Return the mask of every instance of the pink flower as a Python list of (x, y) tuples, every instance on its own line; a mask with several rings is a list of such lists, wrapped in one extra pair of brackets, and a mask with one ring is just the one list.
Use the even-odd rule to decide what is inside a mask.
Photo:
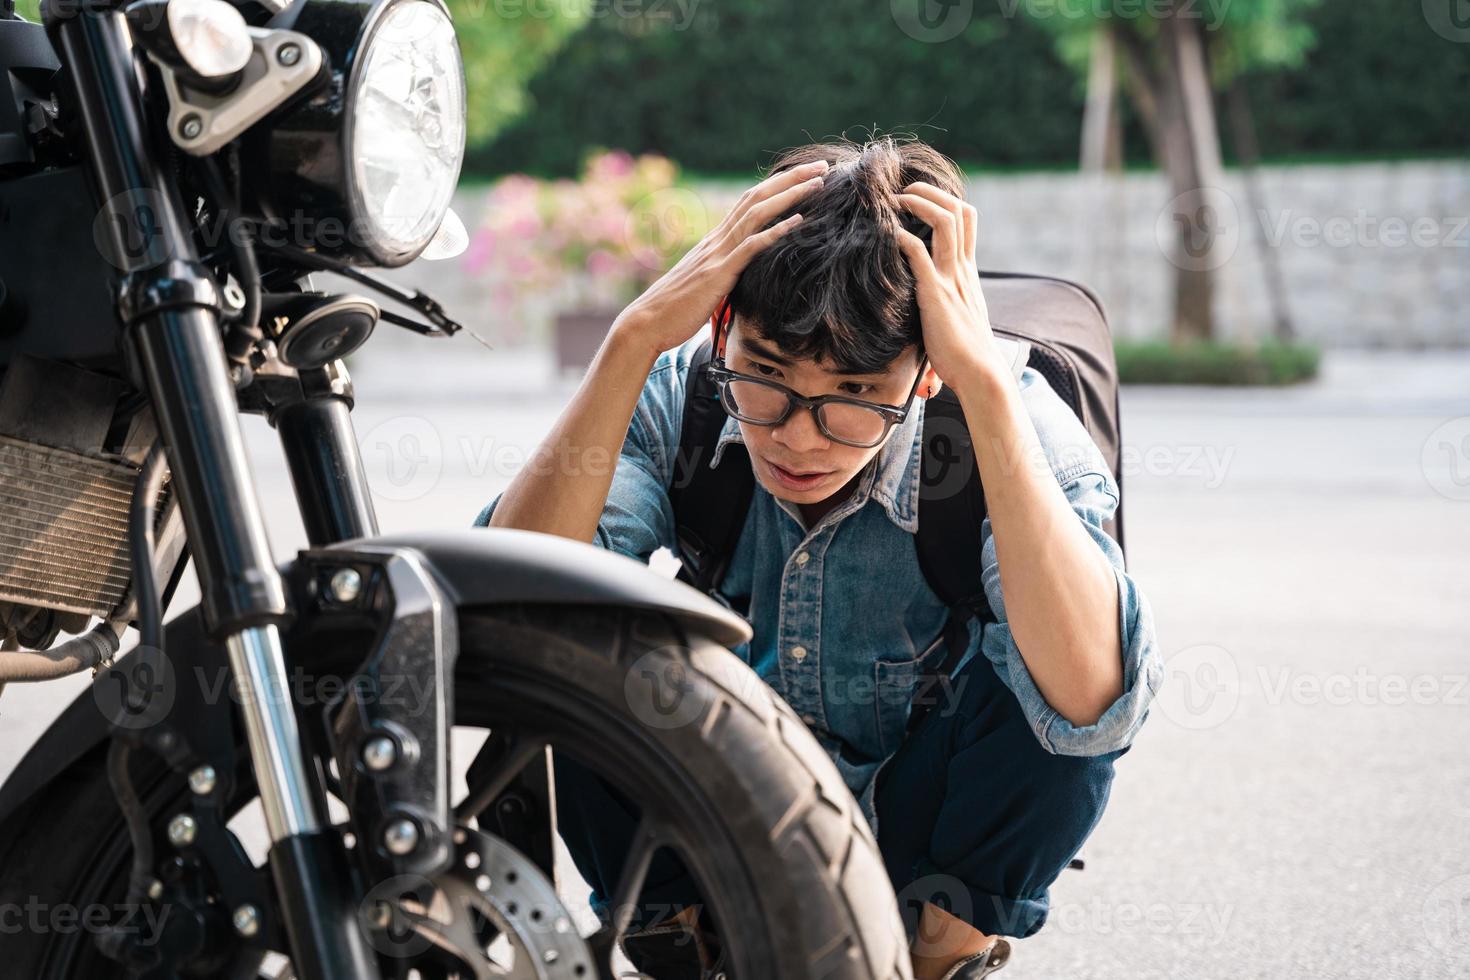
[(495, 235), (489, 228), (481, 228), (473, 234), (462, 260), (462, 265), (465, 271), (471, 275), (478, 275), (491, 260), (495, 251)]
[(512, 235), (525, 239), (533, 239), (541, 229), (541, 224), (535, 215), (521, 215), (515, 219), (510, 229)]
[(622, 178), (633, 172), (634, 166), (633, 158), (626, 151), (616, 150), (593, 156), (588, 160), (586, 168), (586, 178), (592, 181), (597, 181)]
[(604, 249), (597, 249), (590, 254), (587, 261), (587, 271), (594, 276), (610, 275), (619, 269), (619, 261)]

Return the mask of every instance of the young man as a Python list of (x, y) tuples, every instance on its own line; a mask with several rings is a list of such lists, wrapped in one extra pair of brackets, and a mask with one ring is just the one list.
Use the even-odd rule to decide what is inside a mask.
[[(716, 449), (742, 441), (758, 482), (749, 515), (718, 594), (749, 619), (755, 639), (737, 652), (792, 705), (826, 748), (873, 823), (893, 884), (906, 907), (920, 909), (913, 948), (916, 978), (978, 978), (1003, 966), (1010, 949), (1002, 936), (1030, 936), (1046, 918), (1048, 888), (1094, 828), (1107, 798), (1114, 764), (1141, 724), (1162, 672), (1147, 605), (1103, 526), (1118, 507), (1117, 484), (1083, 426), (1036, 372), (1015, 367), (1009, 346), (992, 335), (976, 269), (977, 211), (963, 200), (962, 176), (952, 162), (923, 143), (816, 144), (788, 153), (689, 254), (618, 317), (578, 391), (540, 450), (547, 458), (599, 446), (618, 462), (607, 469), (528, 466), (480, 516), (480, 524), (536, 530), (587, 541), (642, 559), (676, 542), (668, 493), (692, 353), (711, 315), (726, 299), (732, 315), (720, 335), (729, 417)], [(945, 689), (947, 700), (908, 733), (908, 695), (949, 612), (927, 585), (915, 555), (923, 399), (951, 385), (970, 431), (987, 501), (979, 562), (993, 621), (971, 624), (971, 644)], [(597, 852), (616, 845), (597, 821), (578, 818), (561, 826), (580, 868), (596, 877)], [(561, 773), (558, 792), (593, 801), (584, 812), (611, 805), (591, 774)], [(792, 399), (844, 398), (815, 409)]]

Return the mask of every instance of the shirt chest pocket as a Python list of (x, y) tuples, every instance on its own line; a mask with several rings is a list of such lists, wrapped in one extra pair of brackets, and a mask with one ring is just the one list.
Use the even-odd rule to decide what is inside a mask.
[(911, 704), (918, 683), (927, 672), (938, 669), (943, 661), (946, 647), (943, 631), (913, 659), (898, 661), (877, 661), (873, 664), (874, 684), (874, 720), (881, 754), (885, 757), (895, 752), (905, 737)]

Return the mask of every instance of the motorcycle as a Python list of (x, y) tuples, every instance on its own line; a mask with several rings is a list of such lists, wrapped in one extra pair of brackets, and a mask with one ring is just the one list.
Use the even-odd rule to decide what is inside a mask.
[[(350, 415), (355, 395), (343, 361), (384, 322), (442, 339), (461, 328), (432, 297), (368, 271), (457, 253), (465, 235), (449, 204), (464, 155), (465, 83), (451, 16), (441, 0), (46, 0), (39, 25), (0, 3), (0, 684), (42, 681), (92, 669), (93, 683), (26, 752), (0, 791), (0, 968), (14, 977), (585, 978), (615, 976), (620, 938), (650, 918), (637, 900), (656, 852), (671, 850), (694, 876), (737, 978), (909, 977), (899, 909), (869, 828), (832, 764), (800, 720), (727, 649), (750, 638), (745, 621), (697, 591), (592, 545), (515, 530), (380, 535)], [(557, 895), (554, 771), (560, 757), (590, 768), (637, 807), (639, 824), (608, 911), (583, 929)], [(310, 547), (276, 565), (239, 428), (241, 413), (264, 415), (279, 435)], [(164, 626), (163, 614), (192, 558), (202, 601)], [(451, 741), (484, 739), (460, 794)], [(335, 273), (379, 297), (314, 288), (319, 273)], [(265, 854), (253, 853), (239, 821), (252, 812), (265, 829)], [(129, 626), (138, 644), (118, 656)]]

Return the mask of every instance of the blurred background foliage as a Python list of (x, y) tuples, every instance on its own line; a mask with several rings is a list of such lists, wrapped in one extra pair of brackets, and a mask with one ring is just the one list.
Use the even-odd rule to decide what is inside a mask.
[[(1323, 0), (1196, 0), (1188, 8), (1207, 29), (1214, 80), (1218, 87), (1229, 83), (1236, 75), (1261, 69), (1300, 68), (1315, 40), (1315, 29), (1306, 18)], [(1150, 41), (1158, 35), (1159, 19), (1127, 14), (1140, 8), (1139, 0), (1090, 0), (1086, 5), (1074, 0), (1032, 0), (1020, 8), (1027, 10), (1032, 21), (1058, 36), (1061, 54), (1078, 72), (1085, 72), (1090, 58), (1092, 35), (1099, 26), (1110, 24), (1128, 29)]]
[[(912, 133), (971, 168), (1075, 167), (1085, 91), (1080, 72), (1093, 22), (1088, 17), (1044, 16), (1047, 0), (977, 0), (969, 25), (953, 39), (928, 44), (897, 31), (886, 5), (854, 0), (809, 3), (739, 0), (619, 5), (590, 1), (539, 8), (587, 14), (531, 74), (525, 95), (503, 99), (526, 110), (473, 149), (466, 172), (487, 176), (516, 171), (568, 176), (577, 172), (591, 146), (666, 154), (692, 170), (709, 175), (747, 174), (781, 148), (840, 133), (860, 138), (863, 128)], [(1404, 0), (1198, 0), (1204, 22), (1224, 27), (1211, 35), (1211, 68), (1218, 84), (1238, 74), (1259, 110), (1261, 153), (1266, 160), (1463, 155), (1470, 146), (1470, 117), (1462, 103), (1470, 84), (1470, 48), (1439, 37), (1404, 14)], [(485, 0), (479, 21), (458, 21), (462, 37), (529, 32), (527, 7)], [(1124, 155), (1129, 166), (1150, 165), (1151, 153), (1134, 113), (1125, 108)], [(1137, 31), (1155, 27), (1149, 18), (1133, 18)]]
[[(470, 176), (490, 177), (517, 171), (571, 177), (596, 146), (665, 154), (695, 173), (742, 176), (783, 147), (842, 132), (859, 137), (852, 120), (885, 132), (910, 131), (973, 169), (1071, 168), (1076, 162), (1090, 37), (1101, 13), (1138, 7), (1138, 0), (976, 0), (974, 16), (960, 36), (933, 45), (903, 35), (884, 5), (862, 0), (703, 0), (616, 2), (612, 0), (449, 0), (465, 59), (469, 101)], [(1470, 48), (1437, 36), (1403, 11), (1408, 0), (1194, 0), (1211, 33), (1211, 69), (1220, 86), (1238, 74), (1256, 107), (1262, 156), (1268, 161), (1465, 155), (1470, 149), (1470, 115), (1463, 107), (1470, 84)], [(1150, 150), (1132, 110), (1124, 107), (1126, 160), (1130, 166), (1150, 165)], [(16, 0), (19, 13), (38, 21), (39, 0)], [(1140, 32), (1157, 29), (1154, 19), (1118, 17)], [(1225, 133), (1227, 160), (1235, 155)]]
[(453, 16), (465, 66), (468, 103), (468, 141), (473, 144), (485, 141), (528, 110), (527, 85), (557, 51), (588, 19), (587, 5), (574, 3), (556, 4), (544, 8), (545, 16), (534, 16), (535, 6), (496, 0), (446, 0)]

